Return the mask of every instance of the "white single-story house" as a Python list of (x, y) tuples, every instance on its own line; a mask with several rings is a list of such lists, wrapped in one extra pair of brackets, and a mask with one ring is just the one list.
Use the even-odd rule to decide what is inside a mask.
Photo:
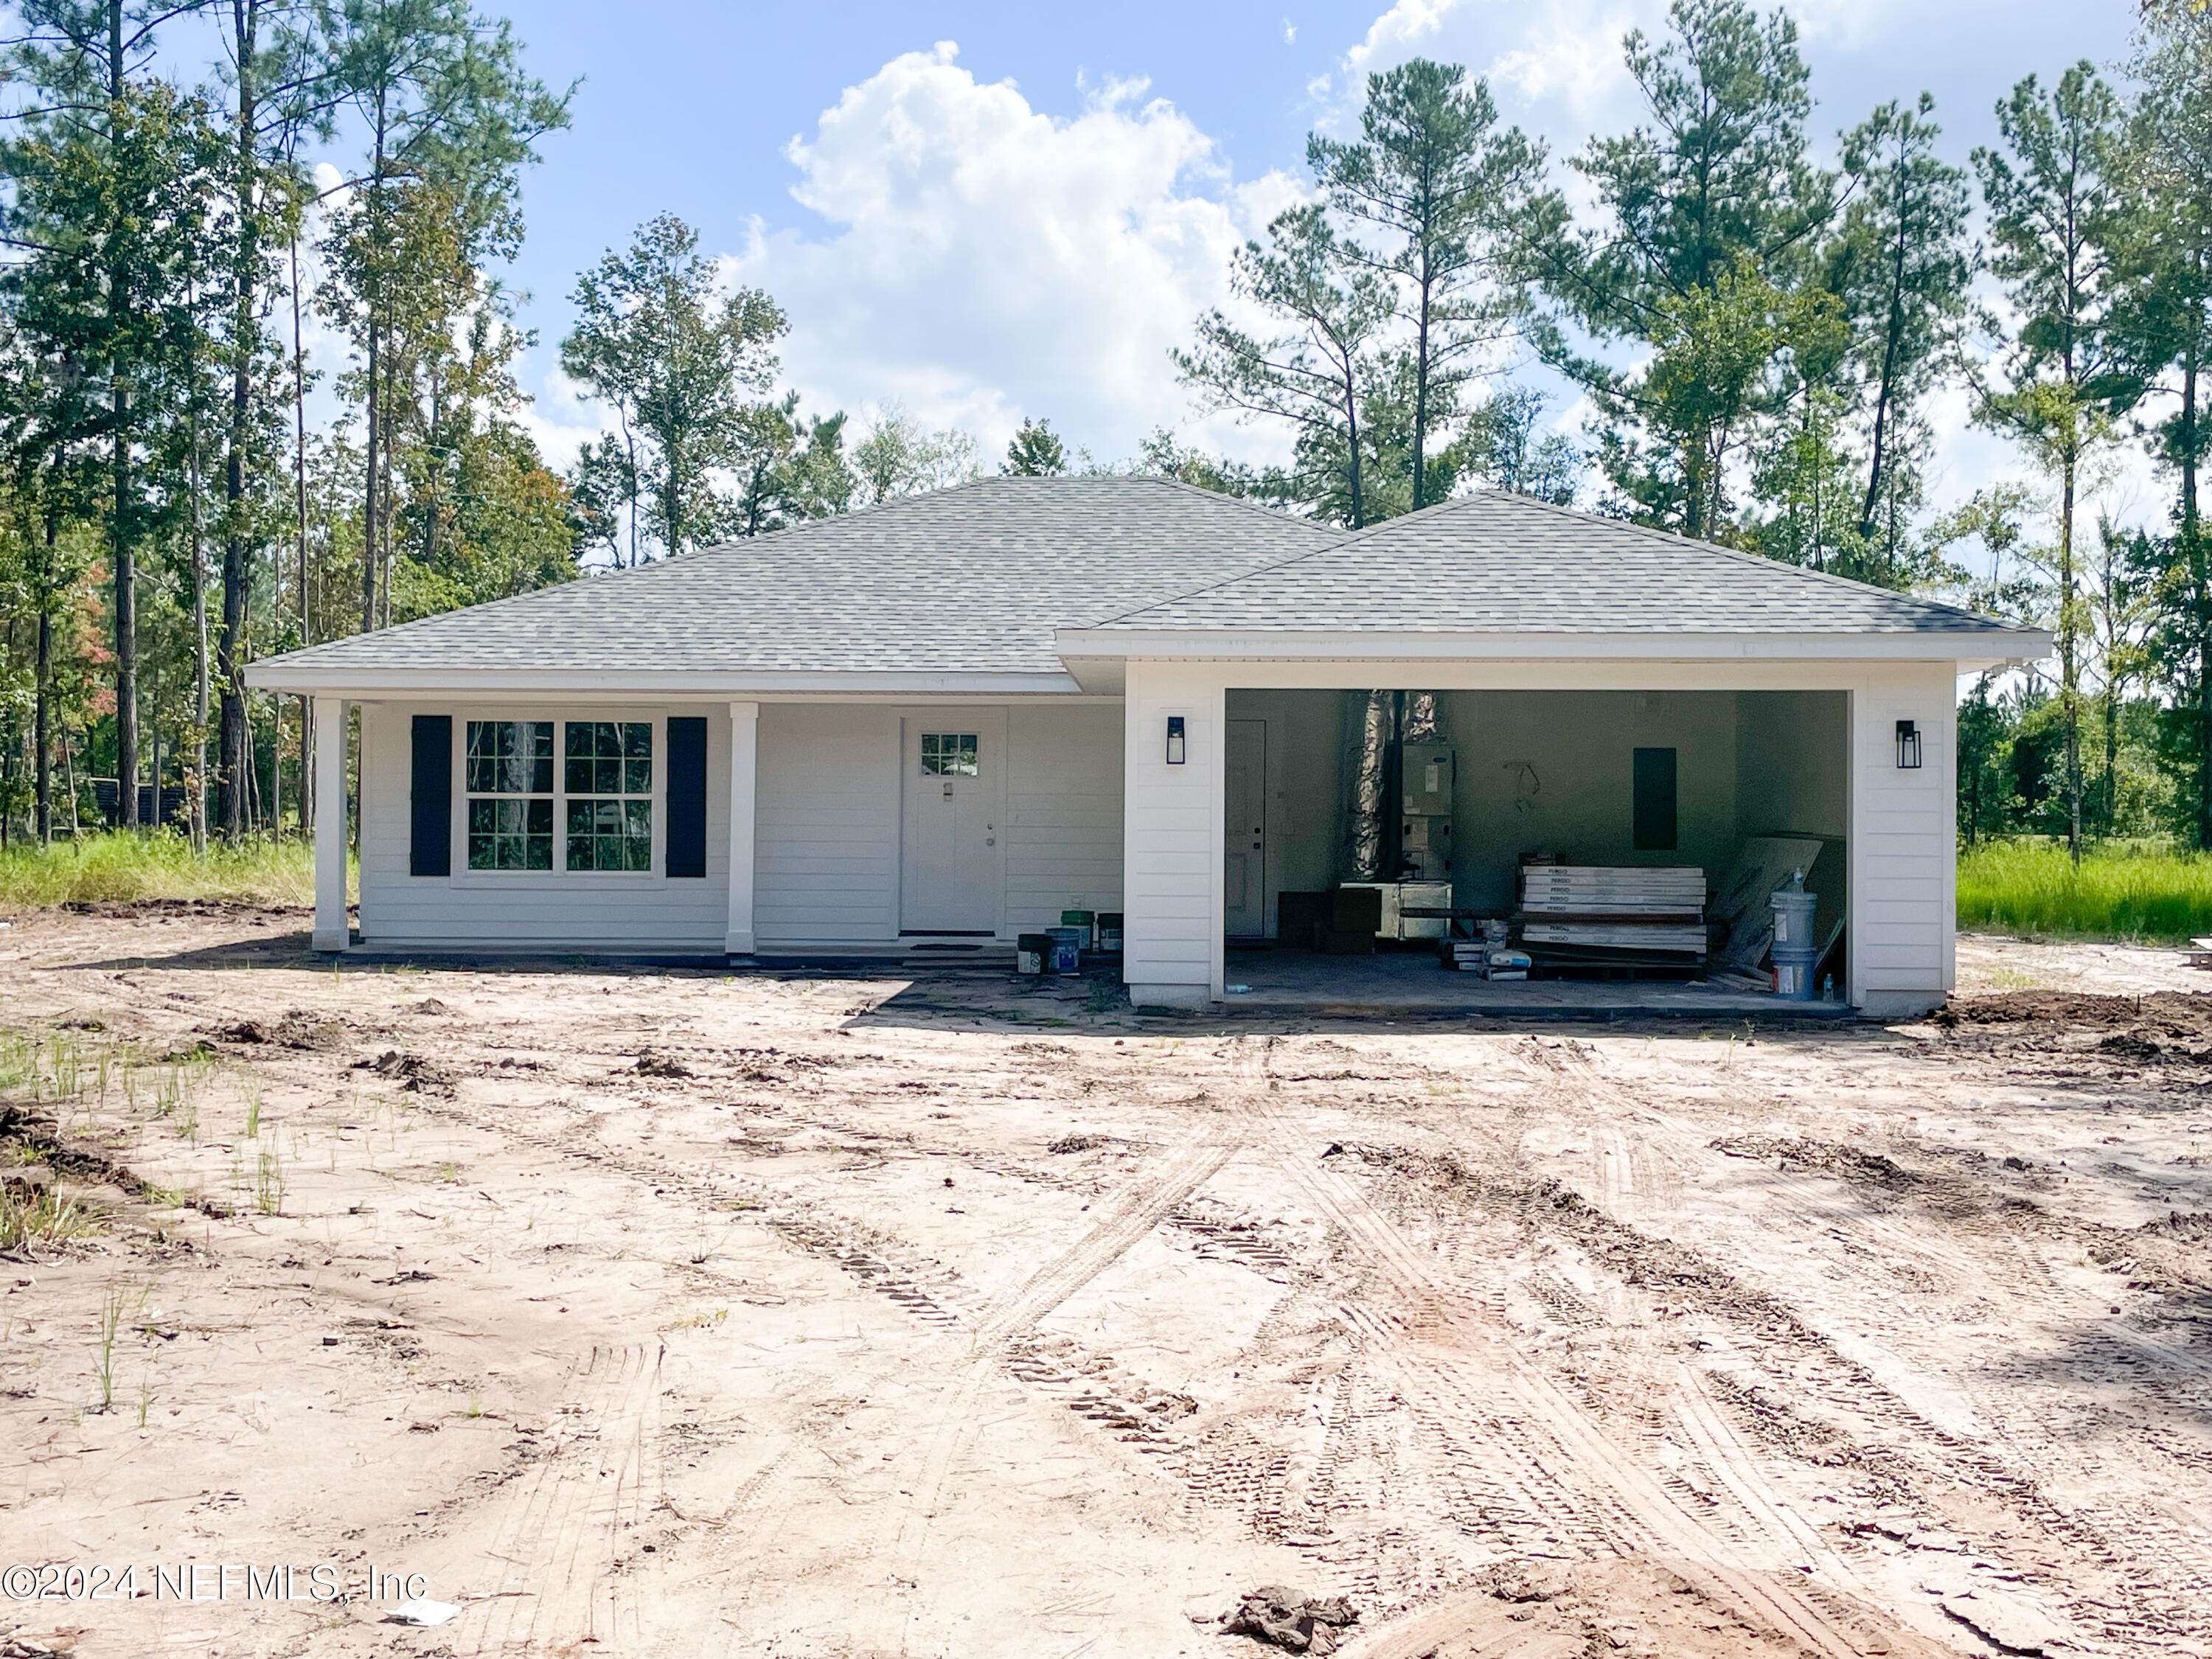
[[(1428, 851), (1459, 905), (1510, 907), (1522, 855), (1540, 845), (1571, 864), (1727, 866), (1742, 837), (1788, 830), (1836, 843), (1849, 901), (1848, 1000), (1872, 1012), (1928, 1007), (1952, 985), (1956, 676), (2046, 654), (2048, 635), (1960, 610), (1506, 494), (1480, 493), (1351, 534), (1157, 477), (996, 477), (260, 661), (251, 684), (313, 699), (317, 844), (316, 949), (633, 951), (747, 957), (938, 940), (1010, 941), (1077, 907), (1124, 915), (1124, 975), (1138, 1003), (1200, 1007), (1223, 996), (1228, 944), (1275, 935), (1280, 896), (1343, 880), (1346, 779), (1362, 710), (1376, 689), (1426, 692), (1454, 748), (1449, 849)], [(358, 708), (359, 940), (346, 914), (347, 749)], [(1638, 751), (1666, 754), (1663, 841), (1648, 834)]]

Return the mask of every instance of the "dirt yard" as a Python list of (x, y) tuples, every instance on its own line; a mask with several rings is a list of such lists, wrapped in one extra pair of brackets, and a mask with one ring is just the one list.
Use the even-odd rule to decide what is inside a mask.
[[(0, 1148), (14, 1207), (90, 1230), (0, 1258), (0, 1656), (555, 1655), (1149, 1659), (1300, 1650), (1405, 1658), (2212, 1652), (2212, 986), (2168, 953), (1967, 940), (1954, 1010), (1914, 1026), (1139, 1018), (1079, 982), (1030, 989), (979, 971), (918, 981), (629, 971), (552, 962), (485, 971), (314, 963), (296, 915), (183, 905), (21, 916), (0, 939)], [(386, 1621), (416, 1595), (460, 1611), (424, 1628)]]

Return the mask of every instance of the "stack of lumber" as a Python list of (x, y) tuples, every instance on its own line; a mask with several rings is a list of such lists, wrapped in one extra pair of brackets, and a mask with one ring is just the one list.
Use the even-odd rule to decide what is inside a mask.
[(1528, 945), (1702, 957), (1707, 946), (1705, 872), (1698, 866), (1621, 867), (1531, 865), (1522, 871), (1522, 939)]

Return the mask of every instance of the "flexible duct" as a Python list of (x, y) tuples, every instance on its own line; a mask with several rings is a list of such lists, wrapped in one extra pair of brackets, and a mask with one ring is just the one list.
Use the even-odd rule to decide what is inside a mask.
[(1347, 694), (1345, 749), (1347, 792), (1342, 864), (1346, 882), (1370, 882), (1382, 879), (1386, 776), (1394, 726), (1394, 697), (1388, 690)]

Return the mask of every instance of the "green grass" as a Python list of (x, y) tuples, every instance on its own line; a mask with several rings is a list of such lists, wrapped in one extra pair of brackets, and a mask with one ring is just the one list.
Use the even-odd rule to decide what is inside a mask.
[(1958, 861), (1957, 919), (1960, 928), (2001, 930), (2015, 933), (2176, 943), (2212, 933), (2212, 856), (2148, 850), (2101, 849), (2087, 852), (2077, 870), (2061, 843), (1987, 843), (1961, 854)]
[(234, 845), (213, 844), (204, 855), (195, 855), (187, 839), (170, 833), (141, 835), (116, 833), (55, 842), (51, 847), (18, 846), (0, 852), (0, 906), (33, 907), (74, 902), (125, 902), (163, 898), (211, 899), (286, 905), (311, 905), (313, 899), (313, 850), (305, 842), (251, 841)]

